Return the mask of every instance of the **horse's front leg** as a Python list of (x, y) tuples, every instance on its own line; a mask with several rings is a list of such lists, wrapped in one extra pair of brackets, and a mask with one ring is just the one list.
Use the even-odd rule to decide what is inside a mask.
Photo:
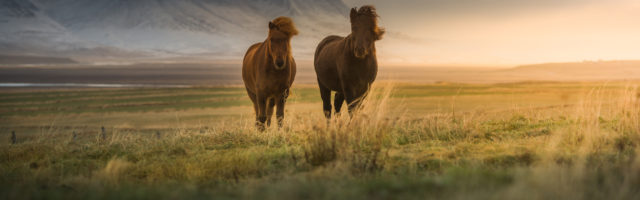
[(276, 117), (278, 122), (278, 126), (280, 129), (283, 125), (284, 114), (285, 104), (288, 97), (288, 91), (289, 93), (288, 89), (281, 97), (276, 99), (277, 103)]
[(267, 105), (266, 106), (267, 100), (267, 99), (265, 95), (263, 94), (257, 94), (256, 102), (258, 105), (258, 112), (256, 116), (256, 126), (260, 132), (265, 130), (266, 113)]
[(354, 91), (353, 87), (351, 87), (348, 85), (343, 84), (343, 88), (342, 86), (343, 91), (342, 92), (346, 101), (348, 108), (348, 109), (350, 116), (354, 116), (353, 115), (359, 105), (359, 99), (356, 92)]
[(266, 122), (266, 126), (269, 127), (270, 127), (271, 121), (271, 119), (273, 115), (274, 108), (276, 103), (276, 99), (274, 98), (269, 98), (271, 99), (267, 99), (266, 106), (267, 104), (266, 111), (266, 118), (267, 116)]
[(283, 125), (284, 114), (284, 110), (286, 98), (283, 97), (278, 100), (276, 114), (278, 125), (278, 126), (280, 129)]
[(365, 89), (355, 90), (353, 89), (348, 92), (346, 92), (345, 96), (346, 102), (347, 100), (349, 114), (352, 116), (356, 112), (361, 108), (363, 100), (366, 98), (368, 91), (366, 87)]
[(345, 95), (340, 92), (336, 92), (335, 95), (334, 99), (334, 103), (335, 113), (333, 114), (338, 115), (340, 113), (342, 106), (345, 100)]
[(350, 116), (354, 116), (352, 115), (356, 112), (360, 105), (361, 101), (361, 99), (357, 97), (355, 96), (357, 95), (350, 95), (350, 97), (346, 97), (347, 101), (346, 99), (348, 105), (348, 109)]
[(330, 120), (331, 118), (331, 90), (328, 88), (322, 85), (318, 79), (319, 85), (320, 93), (323, 104), (323, 111), (325, 116), (327, 120)]

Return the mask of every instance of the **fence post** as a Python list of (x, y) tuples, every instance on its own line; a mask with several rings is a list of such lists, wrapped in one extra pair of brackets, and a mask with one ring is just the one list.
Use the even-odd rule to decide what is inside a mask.
[(160, 131), (156, 131), (156, 135), (157, 139), (160, 139), (161, 135)]
[(12, 131), (12, 133), (11, 140), (12, 144), (16, 144), (17, 140), (17, 135), (16, 137), (15, 131)]
[(77, 135), (75, 131), (73, 131), (72, 134), (72, 139), (75, 141), (77, 139)]

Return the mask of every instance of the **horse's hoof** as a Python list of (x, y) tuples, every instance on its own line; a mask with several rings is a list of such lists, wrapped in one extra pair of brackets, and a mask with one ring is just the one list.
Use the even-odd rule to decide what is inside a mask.
[(265, 124), (263, 123), (258, 122), (257, 124), (256, 122), (256, 129), (261, 132), (265, 131)]

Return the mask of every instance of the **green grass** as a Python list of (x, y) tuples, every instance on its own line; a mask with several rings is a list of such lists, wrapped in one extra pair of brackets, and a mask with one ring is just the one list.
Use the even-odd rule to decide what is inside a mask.
[[(243, 88), (117, 89), (18, 91), (0, 91), (0, 136), (7, 139), (0, 140), (0, 198), (7, 199), (286, 199), (634, 199), (640, 198), (640, 161), (637, 147), (640, 143), (640, 105), (634, 83), (527, 83), (487, 85), (453, 84), (420, 85), (383, 83), (376, 86), (362, 110), (351, 119), (345, 114), (327, 124), (323, 117), (317, 88), (306, 86), (296, 87), (287, 106), (285, 128), (272, 127), (265, 132), (257, 132), (254, 127), (252, 108)], [(18, 144), (10, 144), (10, 131), (17, 131)], [(106, 140), (100, 134), (101, 125), (107, 129)]]

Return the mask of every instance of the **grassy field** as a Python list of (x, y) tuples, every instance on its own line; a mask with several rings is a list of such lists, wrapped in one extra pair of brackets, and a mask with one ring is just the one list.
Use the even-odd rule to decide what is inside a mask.
[[(636, 82), (581, 82), (571, 83), (531, 82), (500, 84), (398, 84), (381, 82), (375, 85), (361, 112), (351, 118), (345, 114), (328, 123), (323, 119), (318, 89), (314, 86), (296, 85), (287, 106), (283, 129), (272, 127), (265, 132), (255, 131), (251, 104), (242, 87), (109, 89), (0, 89), (0, 199), (102, 199), (106, 198), (131, 199), (411, 199), (640, 199), (640, 100)], [(11, 131), (16, 132), (16, 143), (12, 144)]]

